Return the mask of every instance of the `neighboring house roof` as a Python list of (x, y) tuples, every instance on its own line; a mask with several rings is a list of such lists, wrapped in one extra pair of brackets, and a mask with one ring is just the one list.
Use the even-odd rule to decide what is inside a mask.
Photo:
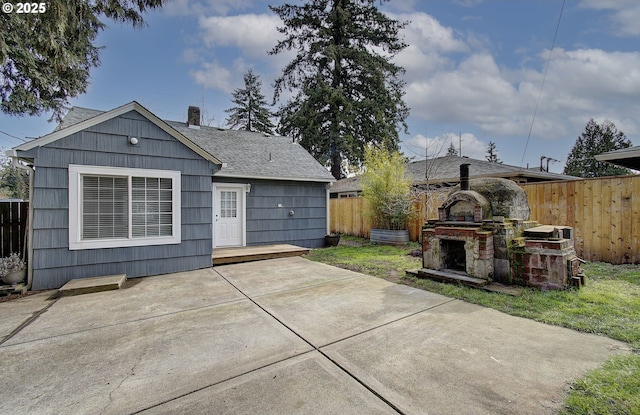
[[(439, 185), (455, 184), (459, 182), (460, 164), (470, 164), (469, 169), (470, 178), (491, 177), (500, 177), (525, 182), (579, 179), (576, 177), (529, 169), (525, 169), (515, 166), (458, 156), (446, 156), (431, 159), (412, 162), (407, 164), (406, 171), (412, 176), (414, 185), (426, 184)], [(339, 193), (361, 191), (359, 177), (352, 177), (340, 180), (333, 184), (330, 190), (331, 193)]]
[(613, 164), (635, 170), (640, 170), (640, 145), (632, 147), (611, 151), (601, 154), (595, 156), (596, 160)]
[(500, 177), (529, 182), (540, 181), (565, 180), (578, 179), (578, 177), (571, 176), (532, 169), (528, 169), (510, 165), (482, 160), (456, 156), (447, 156), (431, 159), (412, 162), (408, 164), (407, 170), (413, 177), (414, 184), (427, 183), (434, 184), (448, 182), (459, 182), (460, 168), (460, 164), (470, 164), (469, 169), (470, 178), (489, 177)]
[(278, 136), (268, 136), (258, 133), (201, 126), (197, 128), (188, 127), (186, 122), (163, 121), (135, 101), (110, 111), (103, 111), (78, 107), (73, 107), (52, 133), (16, 147), (15, 151), (26, 151), (52, 142), (133, 110), (141, 114), (204, 158), (222, 166), (214, 175), (220, 177), (253, 178), (267, 179), (330, 182), (334, 181), (333, 176), (302, 147), (289, 138)]

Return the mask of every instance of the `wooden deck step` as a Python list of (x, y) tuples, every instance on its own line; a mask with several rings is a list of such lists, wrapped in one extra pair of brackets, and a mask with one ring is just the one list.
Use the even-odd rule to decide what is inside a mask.
[(120, 289), (126, 280), (126, 274), (119, 274), (117, 275), (103, 276), (97, 277), (74, 279), (71, 280), (58, 290), (60, 296), (68, 296), (84, 294), (104, 291)]
[(212, 255), (212, 261), (214, 266), (219, 265), (254, 261), (305, 255), (310, 249), (288, 244), (279, 244), (277, 245), (254, 246), (248, 247), (220, 248), (214, 248)]
[(486, 285), (490, 282), (488, 280), (460, 274), (458, 273), (422, 268), (417, 270), (407, 271), (420, 278), (427, 278), (443, 282), (453, 282), (475, 287), (481, 287)]

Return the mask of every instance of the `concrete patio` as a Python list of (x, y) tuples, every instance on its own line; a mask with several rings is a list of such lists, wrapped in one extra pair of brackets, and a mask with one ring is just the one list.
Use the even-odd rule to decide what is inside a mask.
[(568, 382), (597, 367), (613, 354), (623, 352), (624, 344), (607, 338), (550, 326), (379, 279), (294, 257), (220, 266), (210, 269), (130, 280), (119, 290), (50, 299), (50, 292), (0, 304), (0, 413), (25, 414), (123, 414), (127, 413), (322, 414), (551, 414), (561, 406)]

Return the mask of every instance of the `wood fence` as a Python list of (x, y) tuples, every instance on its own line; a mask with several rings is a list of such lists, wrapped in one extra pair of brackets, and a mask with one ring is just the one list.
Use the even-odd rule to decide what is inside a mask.
[(522, 185), (527, 195), (531, 211), (531, 218), (543, 224), (554, 224), (571, 226), (574, 230), (574, 239), (577, 255), (585, 260), (609, 262), (614, 264), (633, 263), (640, 263), (640, 175), (577, 180), (573, 181), (526, 184)]
[[(531, 210), (531, 219), (543, 224), (562, 225), (573, 227), (575, 246), (577, 255), (585, 260), (609, 262), (614, 264), (633, 263), (640, 263), (640, 175), (636, 175), (556, 182), (545, 182), (520, 185), (526, 192)], [(330, 200), (330, 231), (369, 238), (369, 224), (365, 214), (366, 206), (364, 198), (346, 198)], [(426, 219), (437, 219), (437, 209), (446, 199), (447, 192), (429, 193), (428, 204), (424, 197), (416, 204), (417, 212), (416, 217), (409, 226), (410, 240), (415, 241), (420, 239), (421, 229)]]
[[(344, 234), (366, 238), (369, 238), (370, 222), (367, 217), (366, 212), (367, 206), (364, 198), (359, 197), (355, 198), (330, 199), (330, 228), (331, 232)], [(438, 207), (444, 203), (448, 192), (441, 191), (439, 192), (432, 192), (427, 195), (421, 195), (419, 199), (415, 204), (416, 213), (415, 218), (409, 223), (409, 236), (411, 241), (419, 241), (421, 234), (421, 230), (426, 218), (433, 219), (438, 219)]]
[(24, 249), (25, 234), (27, 230), (28, 202), (0, 202), (0, 257), (5, 257), (14, 252), (22, 254)]

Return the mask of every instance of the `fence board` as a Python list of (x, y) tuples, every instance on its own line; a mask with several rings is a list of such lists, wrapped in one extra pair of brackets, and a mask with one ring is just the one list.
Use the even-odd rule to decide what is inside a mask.
[(638, 202), (640, 199), (640, 180), (634, 180), (632, 186), (632, 191), (629, 197), (631, 202), (632, 221), (628, 227), (631, 233), (630, 256), (629, 263), (640, 263), (640, 210), (638, 206)]
[(28, 202), (0, 202), (0, 256), (5, 257), (14, 252), (22, 254), (24, 249), (24, 240), (27, 226), (28, 206)]
[(523, 188), (527, 194), (531, 209), (531, 219), (544, 224), (568, 225), (574, 228), (575, 244), (577, 255), (587, 260), (609, 262), (618, 264), (625, 263), (640, 263), (640, 177), (637, 175), (578, 180), (563, 182), (522, 184)]
[[(604, 261), (618, 264), (625, 263), (640, 263), (640, 175), (557, 182), (529, 183), (521, 185), (527, 195), (531, 211), (531, 219), (543, 224), (570, 226), (574, 228), (575, 246), (578, 257), (591, 261)], [(346, 198), (344, 199), (331, 199), (331, 231), (363, 237), (369, 237), (369, 227), (364, 211), (365, 207), (363, 198)], [(426, 218), (437, 219), (437, 208), (446, 200), (446, 192), (429, 193), (428, 204), (423, 197), (418, 203), (418, 216), (409, 226), (411, 240), (419, 240), (421, 228)]]

